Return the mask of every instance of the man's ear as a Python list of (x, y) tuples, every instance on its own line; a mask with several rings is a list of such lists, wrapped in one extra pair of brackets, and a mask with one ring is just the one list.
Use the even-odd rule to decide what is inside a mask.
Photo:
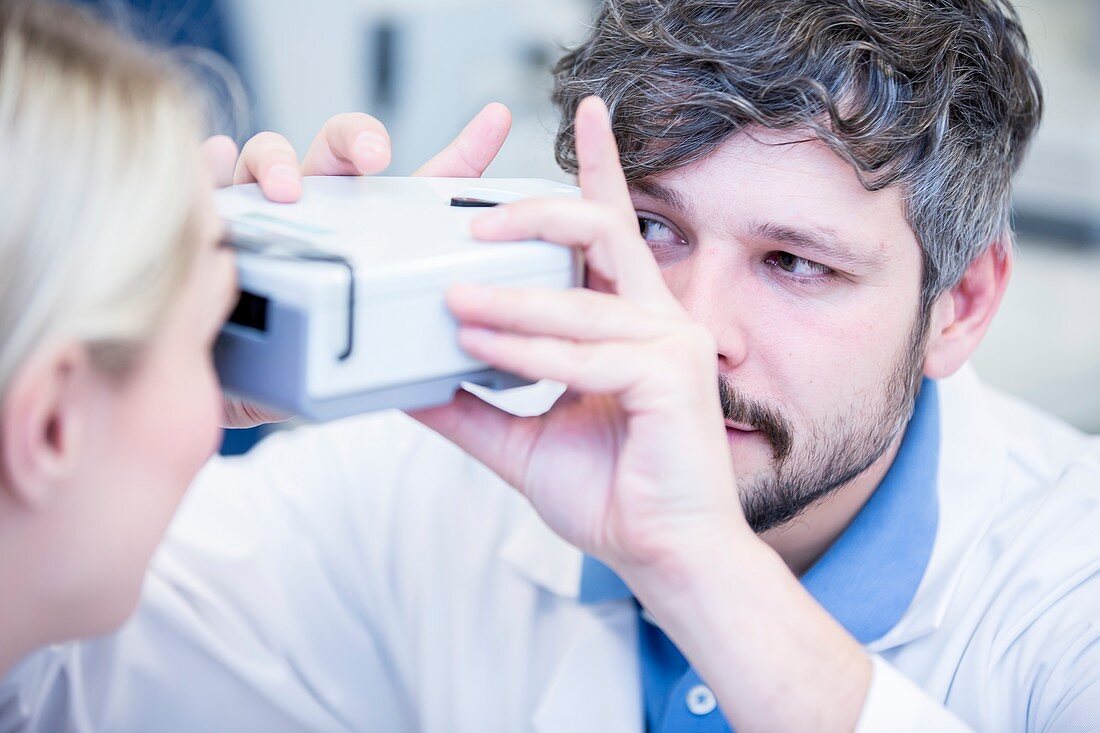
[(924, 375), (935, 380), (948, 377), (962, 367), (979, 345), (1000, 305), (1013, 269), (1014, 257), (1011, 241), (1007, 236), (1004, 240), (994, 243), (968, 267), (962, 279), (956, 286), (941, 294), (932, 307), (927, 348), (924, 364)]
[(41, 506), (53, 499), (57, 487), (75, 472), (85, 436), (85, 425), (90, 405), (87, 400), (92, 368), (86, 348), (74, 341), (41, 348), (22, 364), (13, 376), (0, 400), (0, 491), (6, 499), (22, 506)]

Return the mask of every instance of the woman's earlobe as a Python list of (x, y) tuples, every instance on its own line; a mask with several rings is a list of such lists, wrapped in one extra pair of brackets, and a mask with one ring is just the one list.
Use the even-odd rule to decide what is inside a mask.
[(87, 350), (78, 343), (66, 343), (40, 349), (25, 360), (9, 381), (0, 400), (0, 489), (9, 501), (26, 506), (39, 506), (50, 501), (56, 489), (75, 472), (84, 432), (87, 410), (86, 389), (90, 368)]

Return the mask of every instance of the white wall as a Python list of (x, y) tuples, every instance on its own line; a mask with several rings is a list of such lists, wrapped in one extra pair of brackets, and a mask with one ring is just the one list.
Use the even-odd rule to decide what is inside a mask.
[(1045, 119), (1017, 184), (1017, 196), (1021, 207), (1091, 223), (1100, 238), (1100, 40), (1100, 3), (1096, 0), (1021, 0), (1017, 4), (1030, 41), (1046, 95)]
[[(581, 33), (593, 7), (584, 0), (404, 0), (325, 0), (318, 2), (278, 2), (271, 0), (234, 0), (230, 6), (235, 27), (242, 29), (238, 43), (244, 72), (256, 96), (255, 120), (259, 127), (282, 131), (303, 152), (325, 119), (340, 111), (362, 110), (380, 117), (393, 132), (395, 155), (391, 173), (406, 174), (443, 146), (483, 105), (491, 101), (505, 102), (515, 114), (514, 136), (491, 172), (495, 175), (561, 177), (549, 152), (556, 120), (548, 101), (550, 85), (547, 64), (559, 55), (559, 47)], [(376, 73), (377, 33), (380, 26), (394, 28), (396, 37), (392, 104), (380, 99)]]

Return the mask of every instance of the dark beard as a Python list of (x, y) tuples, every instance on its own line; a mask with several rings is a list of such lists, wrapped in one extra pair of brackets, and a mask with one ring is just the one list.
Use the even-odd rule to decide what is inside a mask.
[(928, 326), (928, 309), (922, 308), (903, 351), (882, 390), (883, 399), (877, 404), (866, 404), (813, 427), (797, 446), (790, 424), (779, 411), (763, 403), (749, 400), (724, 379), (719, 378), (719, 391), (725, 419), (759, 429), (772, 446), (774, 474), (740, 485), (744, 513), (752, 529), (758, 533), (786, 524), (820, 501), (862, 474), (886, 452), (908, 423), (920, 388)]

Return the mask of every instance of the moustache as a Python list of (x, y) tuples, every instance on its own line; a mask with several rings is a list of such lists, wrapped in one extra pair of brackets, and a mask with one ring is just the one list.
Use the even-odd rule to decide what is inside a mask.
[(718, 381), (719, 396), (724, 417), (729, 421), (748, 425), (761, 432), (771, 446), (774, 460), (781, 461), (788, 457), (793, 447), (793, 432), (788, 421), (776, 410), (761, 402), (752, 400), (731, 385), (728, 380), (720, 377)]

